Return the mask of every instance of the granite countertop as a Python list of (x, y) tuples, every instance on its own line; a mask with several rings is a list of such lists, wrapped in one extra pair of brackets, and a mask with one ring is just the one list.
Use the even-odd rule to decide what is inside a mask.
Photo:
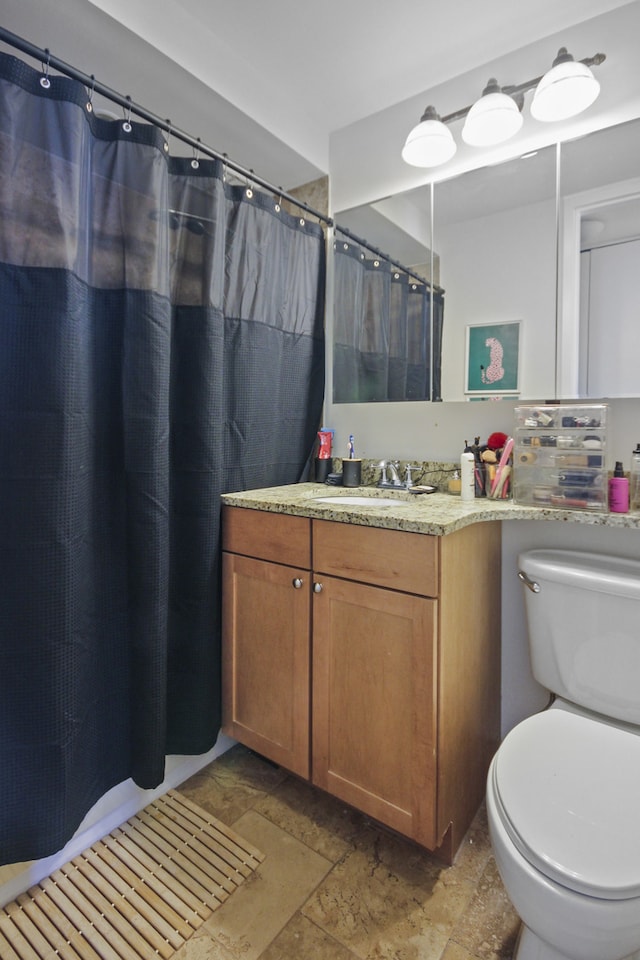
[[(640, 512), (624, 514), (606, 513), (518, 505), (509, 500), (504, 501), (480, 498), (467, 502), (447, 493), (415, 494), (366, 486), (355, 488), (334, 487), (318, 483), (309, 482), (276, 487), (224, 494), (221, 499), (225, 505), (312, 518), (440, 536), (452, 533), (472, 523), (497, 520), (551, 520), (621, 528), (640, 528)], [(363, 505), (344, 502), (349, 497), (366, 498), (372, 502)], [(394, 504), (375, 504), (378, 499), (393, 500)], [(317, 502), (318, 497), (331, 497), (331, 503)]]

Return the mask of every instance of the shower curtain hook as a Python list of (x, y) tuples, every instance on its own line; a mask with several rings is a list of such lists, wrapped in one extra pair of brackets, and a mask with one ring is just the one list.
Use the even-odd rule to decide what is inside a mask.
[[(198, 148), (194, 146), (193, 158), (191, 162), (191, 167), (195, 170), (199, 169), (200, 164), (198, 158)], [(202, 138), (198, 137), (197, 142), (198, 146), (201, 142), (201, 139)]]
[(50, 89), (51, 83), (49, 78), (50, 56), (50, 50), (46, 47), (44, 53), (47, 55), (46, 66), (44, 62), (42, 64), (43, 75), (40, 79), (40, 85), (45, 89)]
[(90, 78), (92, 82), (90, 90), (88, 92), (88, 100), (86, 104), (86, 109), (90, 114), (93, 110), (93, 103), (92, 103), (95, 90), (95, 84), (96, 80), (95, 75), (91, 74)]
[[(249, 177), (245, 177), (246, 183), (245, 195), (248, 199), (252, 198), (254, 194)], [(253, 169), (250, 169), (250, 174), (254, 174)]]
[(278, 189), (280, 192), (277, 200), (274, 207), (275, 211), (279, 213), (281, 211), (282, 197), (282, 192), (283, 188), (279, 184)]
[(128, 106), (127, 113), (124, 121), (122, 125), (122, 129), (127, 133), (130, 133), (132, 130), (132, 125), (130, 121), (131, 117), (131, 98), (128, 94), (126, 98)]

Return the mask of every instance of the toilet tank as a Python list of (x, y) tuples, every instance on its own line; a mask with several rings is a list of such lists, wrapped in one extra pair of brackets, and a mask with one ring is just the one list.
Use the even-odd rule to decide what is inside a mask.
[(525, 584), (524, 592), (532, 670), (538, 682), (559, 696), (581, 706), (618, 720), (640, 725), (640, 562), (606, 555), (558, 549), (537, 549), (520, 553), (518, 570), (531, 582), (539, 587), (537, 593)]

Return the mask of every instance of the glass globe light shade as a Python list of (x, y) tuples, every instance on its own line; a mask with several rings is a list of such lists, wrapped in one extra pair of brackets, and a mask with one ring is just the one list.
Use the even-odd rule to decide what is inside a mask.
[(567, 119), (580, 113), (589, 107), (596, 99), (600, 90), (600, 85), (589, 68), (585, 64), (575, 61), (565, 48), (561, 48), (552, 68), (542, 77), (535, 91), (531, 106), (531, 114), (535, 119), (546, 122), (550, 122)]
[(471, 146), (482, 147), (496, 145), (509, 139), (519, 131), (523, 123), (523, 119), (517, 104), (513, 98), (501, 91), (495, 79), (491, 79), (485, 89), (481, 98), (475, 102), (468, 112), (462, 132), (462, 139)]
[(402, 157), (405, 162), (415, 167), (430, 167), (437, 166), (446, 162), (454, 156), (457, 146), (449, 128), (441, 121), (434, 107), (429, 106), (425, 111), (420, 123), (411, 130), (402, 149)]

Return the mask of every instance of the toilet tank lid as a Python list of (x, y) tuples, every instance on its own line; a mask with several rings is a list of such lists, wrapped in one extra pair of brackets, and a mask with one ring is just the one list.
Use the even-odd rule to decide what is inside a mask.
[(625, 899), (640, 896), (640, 736), (625, 729), (558, 709), (550, 709), (523, 721), (507, 734), (495, 758), (493, 781), (503, 814), (505, 828), (521, 854), (543, 874), (574, 891), (604, 899)]
[(522, 552), (519, 556), (519, 568), (532, 580), (550, 581), (558, 584), (569, 585), (590, 591), (606, 593), (640, 600), (640, 561), (596, 553), (557, 549), (535, 549)]

